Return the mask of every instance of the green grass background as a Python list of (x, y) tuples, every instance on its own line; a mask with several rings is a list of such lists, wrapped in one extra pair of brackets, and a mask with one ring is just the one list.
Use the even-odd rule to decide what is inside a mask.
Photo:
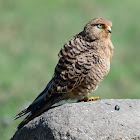
[(42, 91), (51, 78), (54, 71), (54, 68), (58, 60), (57, 54), (64, 43), (74, 35), (81, 31), (86, 23), (92, 19), (99, 16), (110, 19), (113, 23), (113, 27), (112, 40), (115, 47), (113, 60), (111, 66), (111, 70), (109, 74), (101, 84), (98, 89), (94, 94), (94, 96), (100, 96), (102, 99), (107, 98), (140, 98), (140, 45), (140, 1), (138, 0), (133, 1), (123, 0), (115, 0), (117, 1), (109, 0), (43, 0), (0, 0), (0, 135), (0, 139), (5, 140), (10, 138), (14, 133), (18, 124), (23, 118), (13, 122), (12, 119), (17, 113), (34, 100), (37, 95)]

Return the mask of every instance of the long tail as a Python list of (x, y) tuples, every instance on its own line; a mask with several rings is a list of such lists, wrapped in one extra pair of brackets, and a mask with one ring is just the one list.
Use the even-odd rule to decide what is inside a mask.
[(13, 120), (15, 120), (21, 117), (30, 112), (35, 108), (37, 108), (35, 107), (39, 105), (37, 104), (41, 104), (40, 103), (46, 95), (49, 87), (51, 84), (53, 80), (53, 77), (52, 79), (48, 84), (46, 87), (38, 96), (32, 103), (33, 104), (31, 104), (26, 108), (16, 115)]
[(15, 120), (23, 116), (29, 112), (31, 111), (27, 109), (29, 108), (27, 108), (23, 110), (14, 117), (13, 120)]
[[(47, 99), (47, 100), (40, 103), (40, 105), (35, 107), (35, 109), (31, 111), (27, 117), (19, 124), (17, 128), (20, 129), (26, 124), (33, 119), (38, 116), (41, 115), (41, 114), (49, 109), (50, 109), (51, 106), (56, 103), (64, 99), (64, 96), (61, 94), (55, 94), (53, 95)], [(23, 114), (27, 113), (27, 109), (24, 113), (19, 113), (18, 117), (19, 116), (21, 115), (19, 114)]]
[(52, 105), (60, 101), (65, 99), (63, 94), (59, 93), (53, 94), (49, 97), (46, 100), (45, 98), (48, 91), (48, 89), (52, 83), (53, 81), (53, 77), (51, 81), (50, 81), (46, 87), (39, 95), (32, 103), (30, 106), (23, 110), (15, 116), (13, 120), (15, 120), (28, 113), (30, 114), (19, 124), (18, 129), (22, 128), (23, 126), (33, 119), (49, 109)]

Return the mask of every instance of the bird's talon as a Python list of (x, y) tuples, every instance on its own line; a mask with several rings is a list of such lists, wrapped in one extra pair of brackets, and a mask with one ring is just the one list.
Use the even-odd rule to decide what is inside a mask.
[(91, 97), (86, 100), (88, 101), (95, 101), (101, 99), (98, 97)]

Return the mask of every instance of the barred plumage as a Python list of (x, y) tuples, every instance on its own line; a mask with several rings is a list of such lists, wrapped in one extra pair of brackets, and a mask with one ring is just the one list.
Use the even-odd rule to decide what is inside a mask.
[(51, 80), (44, 90), (33, 102), (30, 106), (18, 114), (15, 118), (16, 119), (24, 115), (29, 112), (31, 113), (20, 123), (18, 127), (19, 129), (29, 122), (31, 120), (42, 113), (50, 108), (54, 104), (62, 100), (73, 99), (81, 100), (86, 99), (91, 92), (97, 89), (99, 84), (108, 73), (110, 69), (110, 62), (112, 58), (113, 52), (113, 46), (111, 42), (110, 37), (112, 22), (106, 19), (102, 18), (95, 18), (85, 26), (83, 31), (78, 34), (71, 39), (63, 46), (58, 55), (59, 56), (59, 60), (56, 66), (54, 74)]

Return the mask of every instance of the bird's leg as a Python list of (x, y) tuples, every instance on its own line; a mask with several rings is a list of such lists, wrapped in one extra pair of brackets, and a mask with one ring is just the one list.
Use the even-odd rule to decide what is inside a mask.
[(86, 100), (88, 101), (95, 101), (101, 99), (98, 97), (91, 97)]
[(95, 101), (101, 99), (98, 97), (89, 97), (91, 98), (86, 97), (77, 101), (80, 102), (85, 101), (83, 102), (91, 101)]

